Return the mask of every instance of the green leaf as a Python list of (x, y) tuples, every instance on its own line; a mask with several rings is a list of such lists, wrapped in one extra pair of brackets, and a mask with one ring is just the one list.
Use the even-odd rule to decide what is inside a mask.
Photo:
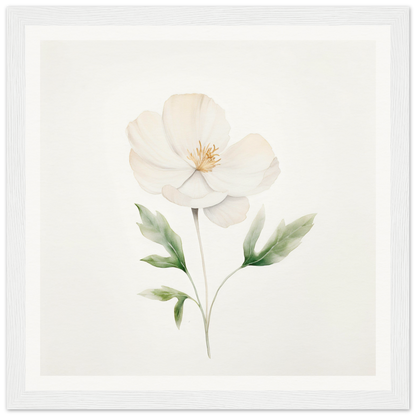
[(312, 214), (304, 216), (287, 225), (282, 220), (260, 252), (255, 252), (255, 246), (264, 225), (265, 216), (264, 211), (264, 207), (262, 207), (252, 224), (244, 242), (244, 253), (245, 259), (242, 267), (250, 266), (265, 266), (280, 262), (292, 251), (300, 245), (303, 237), (309, 232), (313, 225), (313, 220), (317, 214)]
[(190, 297), (186, 294), (175, 289), (163, 285), (161, 289), (149, 289), (144, 291), (138, 294), (149, 299), (161, 301), (167, 301), (177, 297), (178, 300), (174, 308), (174, 316), (176, 324), (179, 330), (182, 321), (183, 315), (183, 308), (185, 300)]
[(155, 215), (142, 205), (136, 204), (141, 217), (142, 223), (137, 223), (144, 237), (163, 246), (170, 255), (169, 257), (164, 257), (156, 255), (153, 255), (140, 259), (156, 267), (164, 268), (175, 267), (187, 272), (185, 260), (182, 245), (182, 240), (171, 228), (168, 222), (164, 216), (157, 211)]
[(148, 263), (156, 267), (163, 268), (167, 268), (172, 267), (179, 268), (177, 259), (176, 259), (172, 257), (164, 257), (157, 255), (152, 255), (145, 257), (140, 260)]
[(183, 315), (183, 309), (184, 303), (187, 298), (183, 297), (182, 298), (178, 298), (178, 302), (175, 304), (174, 311), (174, 316), (177, 327), (179, 330), (182, 321)]

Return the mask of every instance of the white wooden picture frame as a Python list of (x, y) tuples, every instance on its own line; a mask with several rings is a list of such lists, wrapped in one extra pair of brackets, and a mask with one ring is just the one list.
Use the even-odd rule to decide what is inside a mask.
[[(5, 215), (3, 284), (4, 308), (4, 393), (2, 405), (5, 414), (346, 414), (409, 415), (414, 408), (414, 7), (406, 2), (117, 2), (15, 2), (3, 5), (2, 13), (5, 35), (3, 42), (5, 102), (3, 139)], [(309, 171), (286, 181), (287, 192), (271, 193), (267, 200), (253, 199), (245, 226), (236, 230), (228, 252), (235, 239), (241, 252), (242, 239), (262, 202), (274, 225), (282, 217), (317, 208), (316, 224), (300, 248), (304, 251), (283, 269), (295, 278), (283, 286), (270, 286), (281, 265), (268, 268), (263, 281), (257, 269), (241, 277), (241, 291), (234, 295), (230, 281), (227, 302), (217, 316), (217, 347), (210, 362), (199, 349), (203, 341), (196, 329), (197, 309), (185, 311), (187, 329), (176, 332), (173, 322), (164, 323), (160, 307), (136, 296), (152, 278), (144, 276), (151, 267), (140, 263), (135, 285), (126, 286), (120, 251), (100, 251), (97, 258), (108, 258), (89, 281), (73, 276), (79, 287), (67, 282), (69, 263), (88, 265), (87, 254), (77, 246), (77, 238), (88, 248), (100, 239), (124, 245), (128, 235), (110, 226), (110, 235), (89, 227), (85, 217), (113, 218), (96, 211), (147, 200), (153, 213), (159, 206), (134, 183), (128, 162), (117, 156), (128, 150), (122, 111), (117, 112), (112, 100), (121, 103), (127, 122), (144, 110), (160, 111), (171, 93), (197, 92), (205, 79), (207, 92), (230, 114), (230, 124), (242, 123), (254, 109), (246, 128), (264, 130), (285, 172), (307, 170), (308, 156), (331, 151), (325, 149), (326, 125), (339, 110), (344, 124), (332, 126), (333, 141), (347, 156), (354, 153), (351, 147), (363, 143), (351, 163), (351, 180), (344, 181), (352, 195), (367, 195), (355, 209), (346, 207), (336, 215), (323, 209), (320, 198), (337, 207), (341, 202), (319, 194), (297, 199), (309, 174), (311, 187), (330, 189)], [(326, 289), (329, 297), (340, 295), (325, 306), (329, 315), (341, 307), (344, 322), (321, 318), (327, 332), (331, 321), (339, 342), (329, 339), (328, 354), (319, 354), (319, 321), (310, 331), (299, 325), (301, 318), (288, 316), (284, 327), (270, 329), (271, 319), (261, 322), (262, 297), (253, 294), (253, 316), (237, 300), (249, 303), (253, 276), (264, 292), (279, 290), (280, 301), (307, 313), (322, 315), (316, 300)], [(86, 170), (79, 138), (75, 141), (79, 158), (66, 151), (71, 135), (79, 132), (88, 152), (101, 141), (94, 126), (98, 115), (89, 110), (93, 106), (112, 109), (105, 113), (99, 133), (109, 130), (120, 138), (109, 142), (104, 134), (97, 158), (105, 157), (110, 187), (74, 192), (70, 175), (75, 175), (74, 183), (88, 183), (99, 163), (91, 155), (91, 167)], [(339, 263), (339, 279), (308, 282), (312, 308), (307, 312), (305, 281), (296, 277), (308, 268), (313, 277), (327, 261), (335, 272), (343, 231), (346, 256), (360, 268), (365, 281), (367, 266), (374, 269), (374, 279), (364, 286), (370, 295), (354, 296), (354, 286), (341, 278), (343, 263)], [(267, 79), (273, 71), (257, 70), (254, 61), (246, 62), (253, 69), (237, 71), (243, 56), (268, 66), (291, 53), (294, 44), (301, 51), (313, 51), (302, 62), (314, 64), (311, 74), (328, 74), (328, 85), (322, 76), (317, 83), (296, 78), (309, 72), (299, 65), (301, 52), (275, 70), (288, 75), (285, 101), (267, 101)], [(294, 160), (296, 144), (286, 147), (272, 137), (274, 115), (282, 121), (287, 107), (294, 127), (308, 117), (305, 111), (313, 105), (312, 94), (316, 95), (316, 107), (329, 110), (311, 126), (311, 138), (298, 145), (299, 161)], [(190, 68), (194, 57), (217, 56), (218, 61), (207, 63), (200, 76), (181, 79), (175, 61), (160, 70), (167, 42), (181, 53)], [(119, 356), (123, 350), (130, 357), (127, 334), (134, 320), (120, 293), (113, 294), (119, 284), (120, 290), (131, 289), (128, 302), (147, 318), (139, 321), (131, 342), (141, 343), (138, 337), (158, 340), (139, 351), (137, 364)], [(218, 62), (229, 59), (231, 41), (243, 45), (229, 64), (230, 74), (221, 76)], [(372, 218), (374, 235), (362, 230), (356, 243), (344, 229), (365, 226), (364, 218)], [(150, 254), (150, 246), (137, 231), (134, 215), (131, 227), (138, 239), (138, 259)], [(104, 288), (96, 285), (101, 271), (116, 269), (120, 264), (120, 282), (102, 280)], [(127, 43), (138, 42), (149, 67), (140, 66), (138, 56), (128, 58)], [(359, 122), (368, 132), (347, 142), (342, 130), (357, 131)], [(278, 314), (273, 298), (269, 292), (263, 301), (267, 311)], [(155, 74), (172, 83), (159, 89), (148, 68), (153, 66)], [(76, 221), (86, 221), (79, 236), (69, 235)], [(241, 335), (238, 316), (247, 317), (246, 330), (254, 335)], [(93, 322), (98, 332), (85, 328), (71, 333), (82, 322)], [(337, 172), (330, 162), (327, 167), (319, 165), (326, 178)], [(339, 77), (355, 87), (336, 84), (342, 63), (347, 66)], [(83, 195), (85, 200), (71, 200), (70, 210), (65, 195)], [(364, 253), (367, 234), (375, 250)], [(176, 232), (189, 219), (173, 220)], [(111, 302), (108, 310), (102, 309), (104, 300), (94, 300), (98, 295)], [(369, 99), (361, 118), (355, 109)], [(212, 239), (207, 250), (223, 252)], [(62, 125), (68, 111), (68, 123), (81, 126), (77, 129)], [(114, 205), (102, 206), (106, 192)], [(323, 99), (339, 94), (329, 107)], [(135, 64), (141, 87), (134, 86)], [(92, 89), (109, 85), (105, 95)], [(238, 347), (236, 339), (249, 343), (246, 349)], [(127, 194), (126, 188), (137, 186), (137, 194)], [(345, 112), (351, 108), (351, 124), (346, 122)], [(317, 348), (308, 356), (307, 341)], [(229, 358), (214, 364), (221, 352)], [(95, 44), (92, 55), (82, 46)], [(124, 189), (124, 172), (132, 183)], [(292, 205), (280, 201), (293, 194)], [(160, 277), (160, 283), (171, 286), (171, 280)], [(165, 215), (174, 219), (177, 206)], [(85, 291), (85, 298), (73, 296), (79, 290)], [(319, 42), (332, 48), (314, 49)], [(293, 344), (282, 341), (293, 333)], [(221, 318), (228, 319), (229, 327), (220, 325)], [(250, 103), (244, 107), (242, 90)], [(298, 85), (292, 102), (289, 93)], [(166, 327), (165, 335), (154, 329)], [(237, 119), (231, 108), (241, 111)], [(75, 171), (63, 172), (70, 164)], [(64, 299), (62, 293), (69, 286), (70, 290)], [(270, 89), (277, 88), (270, 77)], [(80, 116), (79, 108), (88, 109)]]

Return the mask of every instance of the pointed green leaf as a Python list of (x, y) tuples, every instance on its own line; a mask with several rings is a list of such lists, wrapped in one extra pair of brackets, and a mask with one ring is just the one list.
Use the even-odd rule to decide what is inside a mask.
[(150, 299), (162, 301), (167, 301), (175, 297), (189, 297), (188, 295), (175, 289), (165, 286), (163, 286), (159, 289), (148, 289), (138, 294), (145, 297), (146, 297)]
[[(250, 266), (264, 266), (273, 264), (279, 262), (289, 255), (288, 254), (300, 245), (303, 237), (309, 232), (313, 225), (313, 221), (316, 215), (317, 214), (311, 214), (300, 218), (285, 226), (285, 222), (282, 220), (260, 252), (253, 251), (250, 256), (246, 256), (246, 250), (244, 250), (245, 256), (243, 267)], [(253, 224), (250, 229), (249, 234), (253, 226)]]
[(185, 261), (182, 245), (182, 241), (178, 234), (173, 231), (169, 225), (168, 222), (164, 216), (158, 212), (156, 212), (156, 218), (158, 226), (160, 231), (164, 237), (166, 243), (164, 245), (167, 251), (173, 256), (177, 257), (181, 264), (183, 264), (186, 270)]
[(138, 294), (141, 296), (145, 297), (149, 299), (161, 301), (167, 301), (173, 298), (174, 296), (171, 292), (160, 289), (148, 289)]
[(142, 260), (156, 267), (166, 268), (169, 267), (176, 267), (186, 272), (187, 270), (183, 251), (181, 238), (171, 229), (168, 222), (164, 216), (157, 211), (155, 215), (145, 207), (139, 204), (136, 204), (141, 217), (142, 223), (137, 223), (143, 236), (154, 242), (163, 246), (171, 257), (162, 257), (157, 255), (153, 255), (143, 258)]
[(155, 267), (164, 268), (171, 268), (169, 267), (181, 268), (181, 266), (179, 262), (176, 258), (172, 257), (164, 257), (157, 255), (151, 255), (141, 259), (141, 261), (147, 262)]
[(177, 297), (178, 300), (174, 308), (174, 316), (176, 324), (179, 330), (182, 321), (183, 315), (183, 308), (185, 300), (190, 297), (186, 294), (175, 289), (163, 285), (161, 289), (149, 289), (144, 291), (138, 294), (149, 299), (161, 301), (167, 301)]
[(184, 303), (187, 298), (183, 297), (179, 298), (174, 308), (174, 316), (177, 327), (179, 330), (182, 321), (183, 315), (183, 307)]
[(154, 214), (152, 214), (150, 210), (149, 210), (145, 207), (139, 204), (135, 204), (136, 206), (139, 210), (142, 221), (144, 226), (152, 228), (154, 228), (156, 224), (156, 220)]
[(251, 226), (248, 232), (243, 244), (244, 254), (246, 260), (251, 259), (255, 252), (255, 246), (257, 242), (265, 223), (265, 209), (263, 204), (257, 215), (253, 221)]

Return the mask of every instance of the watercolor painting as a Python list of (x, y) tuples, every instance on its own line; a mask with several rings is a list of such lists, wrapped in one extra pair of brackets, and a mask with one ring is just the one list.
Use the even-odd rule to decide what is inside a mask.
[(33, 231), (32, 258), (39, 257), (39, 267), (34, 264), (29, 282), (39, 281), (40, 291), (34, 292), (32, 317), (39, 315), (39, 337), (34, 344), (40, 351), (41, 376), (106, 376), (143, 378), (143, 384), (162, 376), (171, 387), (170, 377), (207, 379), (195, 389), (217, 388), (217, 380), (223, 377), (227, 388), (239, 388), (238, 380), (230, 387), (229, 380), (256, 377), (375, 376), (377, 367), (377, 284), (380, 270), (389, 270), (387, 257), (377, 254), (386, 234), (378, 228), (387, 224), (377, 186), (388, 183), (388, 143), (385, 158), (377, 152), (377, 47), (374, 41), (309, 39), (311, 28), (296, 36), (265, 33), (254, 41), (266, 29), (250, 27), (231, 39), (215, 26), (194, 35), (194, 28), (154, 27), (157, 38), (149, 40), (147, 27), (138, 36), (129, 26), (123, 39), (41, 41), (40, 56), (32, 68), (40, 68), (40, 109), (30, 113), (33, 142), (26, 155), (33, 164), (26, 176), (34, 185), (28, 188), (28, 227)]
[(162, 115), (146, 110), (127, 126), (126, 133), (131, 147), (130, 164), (136, 179), (143, 190), (151, 194), (161, 194), (170, 202), (191, 209), (200, 252), (205, 298), (203, 303), (194, 278), (187, 266), (181, 238), (170, 226), (168, 220), (159, 212), (153, 213), (141, 204), (136, 203), (142, 223), (137, 223), (144, 237), (164, 247), (170, 256), (148, 255), (140, 260), (159, 268), (177, 268), (185, 273), (193, 289), (193, 296), (170, 287), (153, 288), (142, 291), (140, 295), (146, 298), (163, 302), (175, 299), (174, 318), (179, 330), (183, 318), (185, 301), (189, 299), (197, 304), (202, 316), (207, 354), (211, 359), (209, 332), (214, 304), (223, 285), (238, 271), (247, 267), (269, 266), (281, 261), (300, 245), (302, 238), (311, 230), (316, 213), (306, 215), (286, 225), (284, 220), (270, 233), (270, 237), (261, 250), (256, 250), (256, 244), (265, 225), (265, 209), (264, 204), (252, 223), (242, 244), (244, 260), (237, 268), (225, 277), (210, 300), (211, 290), (205, 264), (210, 259), (205, 259), (199, 221), (200, 209), (214, 225), (224, 228), (243, 222), (250, 207), (248, 196), (267, 191), (275, 182), (280, 173), (279, 162), (270, 144), (260, 134), (249, 134), (238, 142), (228, 147), (230, 126), (226, 119), (224, 110), (211, 98), (203, 94), (178, 94), (172, 96), (165, 102)]

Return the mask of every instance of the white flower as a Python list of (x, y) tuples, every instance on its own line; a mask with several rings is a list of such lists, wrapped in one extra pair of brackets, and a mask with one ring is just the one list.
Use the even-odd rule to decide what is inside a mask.
[(170, 201), (179, 205), (194, 208), (203, 208), (207, 217), (219, 226), (226, 227), (243, 221), (249, 208), (248, 196), (269, 189), (280, 173), (279, 164), (269, 143), (260, 134), (250, 134), (235, 144), (226, 149), (229, 138), (230, 126), (226, 120), (224, 110), (210, 98), (202, 94), (172, 95), (165, 103), (162, 116), (154, 112), (145, 111), (134, 121), (129, 123), (126, 132), (132, 149), (130, 153), (130, 163), (137, 181), (144, 190), (153, 194), (161, 194)]

